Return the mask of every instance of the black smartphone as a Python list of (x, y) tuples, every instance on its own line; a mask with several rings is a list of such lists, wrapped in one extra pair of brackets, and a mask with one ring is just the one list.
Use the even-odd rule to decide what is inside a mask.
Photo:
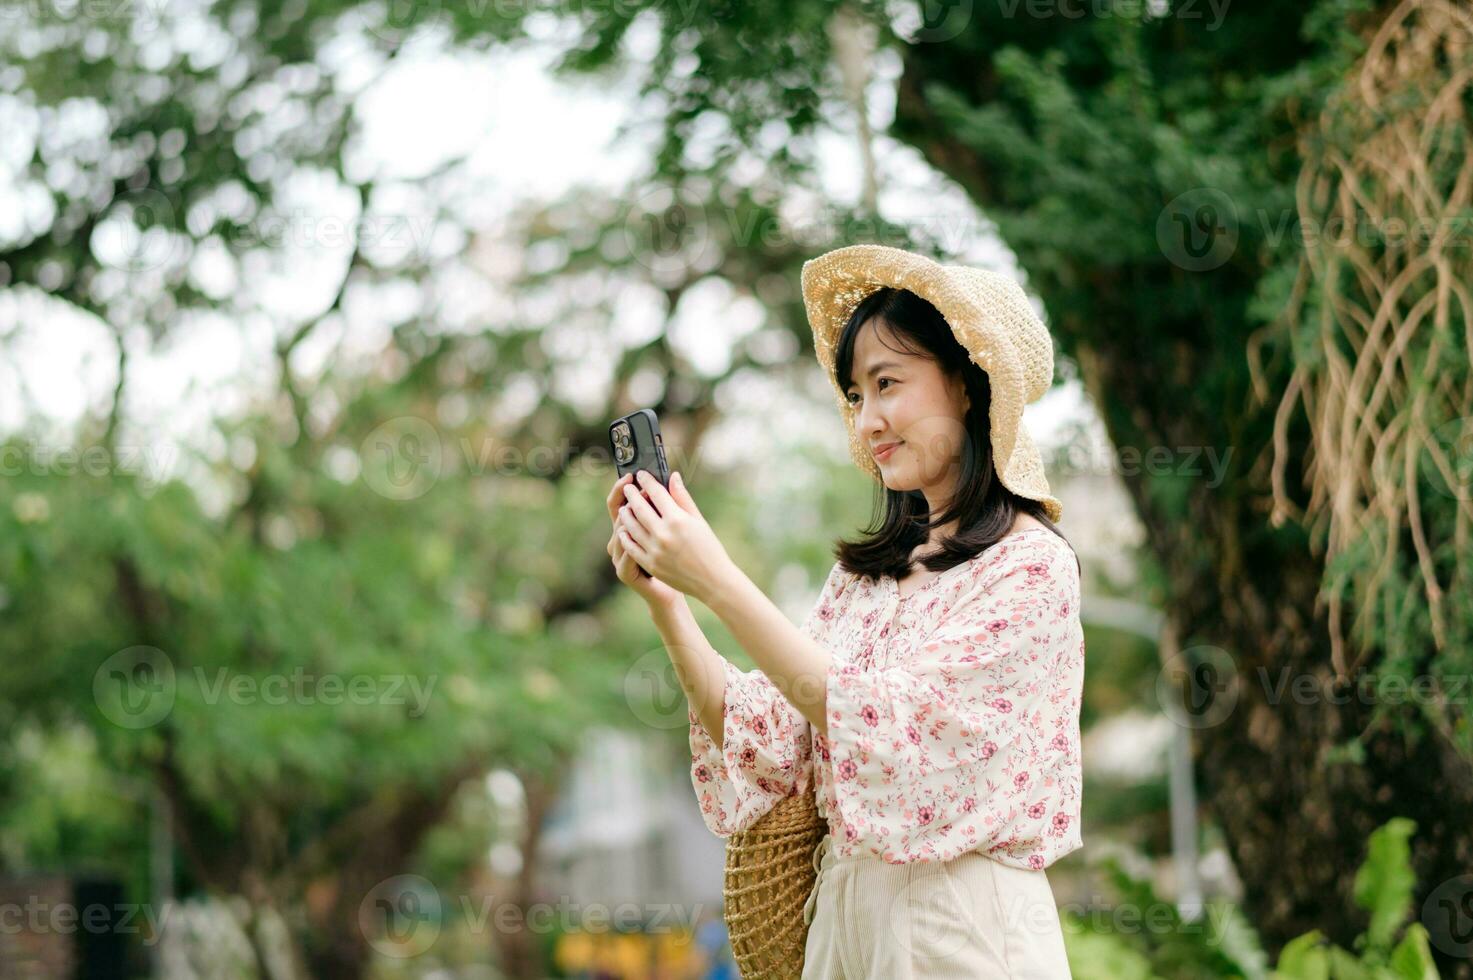
[[(651, 409), (641, 409), (610, 424), (609, 434), (614, 463), (619, 477), (642, 470), (650, 471), (668, 490), (669, 476), (657, 414)], [(642, 572), (648, 577), (648, 571), (639, 565)], [(647, 499), (648, 492), (641, 490)]]
[(668, 490), (669, 476), (658, 419), (654, 410), (645, 408), (616, 420), (609, 427), (610, 443), (618, 476), (648, 469)]

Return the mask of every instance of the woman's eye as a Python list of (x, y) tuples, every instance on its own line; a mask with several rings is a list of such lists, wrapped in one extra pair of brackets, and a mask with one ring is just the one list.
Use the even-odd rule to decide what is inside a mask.
[[(857, 392), (851, 392), (845, 397), (851, 405), (855, 403), (855, 398), (860, 397)], [(878, 386), (888, 382), (894, 383), (893, 379), (885, 378), (880, 378), (877, 383)]]

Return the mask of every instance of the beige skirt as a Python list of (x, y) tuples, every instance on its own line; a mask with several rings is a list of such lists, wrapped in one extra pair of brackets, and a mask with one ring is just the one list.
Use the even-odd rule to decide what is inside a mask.
[(837, 858), (827, 833), (813, 853), (818, 880), (803, 913), (809, 925), (802, 980), (1069, 980), (1070, 974), (1057, 907), (1044, 870), (1032, 871), (1001, 864), (975, 851), (946, 862), (917, 862), (895, 866), (868, 855)]

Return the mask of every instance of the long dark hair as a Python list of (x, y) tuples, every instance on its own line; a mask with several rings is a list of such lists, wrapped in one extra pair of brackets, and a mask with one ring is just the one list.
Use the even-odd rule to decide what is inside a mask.
[(974, 558), (1008, 534), (1020, 512), (1031, 515), (1068, 543), (1059, 528), (1048, 518), (1043, 503), (1017, 495), (1002, 484), (995, 471), (989, 425), (990, 385), (986, 372), (973, 362), (935, 306), (907, 289), (882, 287), (860, 302), (846, 324), (836, 347), (835, 378), (845, 393), (853, 382), (853, 353), (858, 332), (868, 322), (886, 326), (903, 347), (891, 347), (877, 331), (880, 342), (891, 350), (932, 357), (949, 379), (961, 376), (971, 403), (963, 419), (964, 433), (956, 493), (941, 513), (931, 517), (927, 500), (921, 490), (897, 491), (877, 483), (872, 521), (860, 541), (839, 540), (834, 551), (841, 568), (872, 580), (886, 574), (900, 580), (912, 572), (911, 552), (927, 541), (931, 528), (957, 521), (957, 531), (941, 540), (939, 549), (918, 560), (926, 569), (938, 573)]

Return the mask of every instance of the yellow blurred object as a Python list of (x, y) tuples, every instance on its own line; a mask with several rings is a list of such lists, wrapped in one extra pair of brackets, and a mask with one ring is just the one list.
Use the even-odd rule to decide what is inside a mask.
[(627, 980), (698, 980), (707, 964), (689, 928), (666, 933), (634, 933), (570, 931), (560, 936), (554, 946), (554, 962), (561, 971), (569, 973), (606, 972)]
[(554, 947), (554, 962), (563, 972), (588, 971), (593, 968), (596, 952), (592, 937), (585, 933), (571, 932), (560, 936)]

